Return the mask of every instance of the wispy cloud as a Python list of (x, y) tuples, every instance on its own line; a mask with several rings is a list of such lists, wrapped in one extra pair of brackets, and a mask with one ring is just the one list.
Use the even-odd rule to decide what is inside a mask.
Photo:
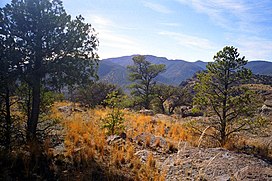
[(214, 22), (224, 28), (231, 30), (236, 30), (248, 32), (253, 33), (258, 33), (264, 30), (262, 28), (260, 25), (256, 30), (256, 24), (267, 23), (272, 21), (271, 1), (267, 0), (250, 1), (242, 0), (176, 0), (182, 3), (192, 7), (197, 11), (201, 13), (207, 14)]
[(161, 13), (168, 14), (173, 12), (168, 8), (165, 6), (161, 4), (152, 2), (144, 1), (143, 0), (143, 5), (148, 8), (152, 9), (154, 11)]
[[(136, 52), (141, 52), (141, 46), (136, 39), (127, 35), (121, 33), (123, 29), (127, 30), (131, 30), (135, 28), (131, 27), (121, 26), (110, 19), (102, 16), (96, 15), (92, 15), (90, 14), (86, 19), (87, 22), (92, 22), (95, 28), (98, 33), (98, 38), (100, 42), (99, 48), (98, 48), (100, 53), (99, 54), (102, 58), (106, 58), (110, 56), (121, 56), (125, 54), (131, 53), (132, 54)], [(111, 52), (110, 55), (106, 55), (105, 52)]]
[(261, 57), (264, 59), (271, 60), (272, 52), (271, 53), (272, 41), (272, 36), (269, 34), (272, 30), (272, 0), (260, 0), (256, 1), (240, 0), (176, 0), (183, 4), (190, 6), (198, 12), (208, 15), (213, 22), (218, 25), (225, 29), (228, 37), (221, 37), (226, 38), (227, 42), (238, 47), (241, 52), (241, 54), (245, 55), (247, 59), (251, 60), (258, 59)]
[(241, 54), (246, 55), (246, 58), (250, 60), (257, 60), (261, 57), (264, 57), (261, 59), (270, 60), (271, 60), (272, 52), (271, 54), (272, 41), (258, 37), (250, 37), (244, 36), (234, 40), (233, 43), (237, 45), (239, 48), (241, 52)]
[(215, 47), (214, 43), (213, 43), (207, 39), (195, 36), (193, 36), (181, 33), (165, 31), (161, 31), (163, 32), (159, 32), (159, 35), (162, 35), (167, 36), (174, 39), (179, 44), (183, 46), (189, 47), (192, 48), (202, 49), (209, 50), (213, 50)]

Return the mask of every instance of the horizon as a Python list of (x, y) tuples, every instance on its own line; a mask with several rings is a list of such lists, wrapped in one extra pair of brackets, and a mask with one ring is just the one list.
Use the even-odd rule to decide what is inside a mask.
[[(66, 12), (74, 18), (80, 14), (85, 18), (85, 22), (90, 23), (96, 31), (99, 40), (98, 55), (102, 59), (139, 54), (143, 55), (147, 54), (174, 60), (184, 60), (190, 62), (194, 62), (198, 60), (206, 62), (213, 61), (213, 56), (225, 46), (235, 46), (240, 54), (250, 61), (259, 60), (272, 62), (272, 36), (271, 32), (272, 28), (272, 1), (264, 0), (249, 2), (246, 0), (237, 1), (233, 0), (223, 0), (219, 2), (215, 0), (171, 0), (167, 1), (163, 0), (132, 0), (128, 1), (124, 0), (99, 0), (101, 1), (87, 0), (74, 1), (72, 0), (63, 0), (63, 4)], [(1, 0), (0, 8), (12, 1), (10, 0)]]
[[(115, 59), (124, 57), (128, 57), (132, 56), (131, 57), (139, 55), (146, 56), (153, 56), (159, 58), (165, 58), (169, 61), (180, 61), (193, 62), (191, 63), (200, 61), (203, 62), (213, 62), (211, 61), (198, 60), (192, 61), (188, 61), (184, 59), (172, 59), (167, 57), (154, 55), (148, 54), (132, 54), (130, 55), (126, 55), (114, 57), (103, 58), (101, 59), (102, 58), (99, 59), (100, 61), (108, 59)], [(272, 63), (272, 60), (264, 60), (260, 59), (248, 60), (247, 58), (248, 62), (254, 62), (259, 61)]]

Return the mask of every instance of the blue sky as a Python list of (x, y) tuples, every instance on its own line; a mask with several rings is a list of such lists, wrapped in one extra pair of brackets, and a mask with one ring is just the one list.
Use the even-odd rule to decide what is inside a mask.
[[(97, 32), (100, 43), (98, 53), (101, 58), (105, 58), (136, 54), (150, 54), (171, 59), (182, 59), (188, 61), (194, 61), (199, 60), (208, 61), (212, 61), (213, 55), (227, 45), (232, 45), (238, 48), (239, 52), (249, 60), (267, 60), (272, 61), (272, 0), (63, 0), (64, 7), (68, 13), (74, 16), (81, 14), (87, 22), (91, 23)], [(2, 7), (10, 0), (1, 0), (0, 5)]]

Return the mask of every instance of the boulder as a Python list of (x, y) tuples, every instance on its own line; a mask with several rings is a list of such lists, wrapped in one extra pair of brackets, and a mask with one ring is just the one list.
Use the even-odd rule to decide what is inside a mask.
[(261, 115), (264, 116), (268, 116), (272, 115), (272, 107), (268, 107), (267, 105), (263, 105), (261, 109)]
[(140, 109), (139, 113), (142, 114), (149, 116), (153, 116), (154, 114), (155, 113), (151, 110), (145, 109), (141, 110)]
[(149, 141), (149, 145), (150, 147), (155, 149), (160, 148), (166, 150), (168, 149), (168, 143), (165, 138), (164, 138), (160, 136), (156, 136), (152, 134), (148, 133), (142, 133), (138, 135), (133, 139), (137, 141), (136, 142), (141, 145), (145, 145), (147, 141)]
[(67, 112), (70, 112), (72, 110), (72, 106), (62, 106), (57, 109), (61, 112), (69, 113)]
[(107, 140), (106, 140), (109, 145), (114, 145), (123, 146), (121, 145), (125, 144), (125, 140), (122, 136), (116, 135), (111, 135), (107, 137)]
[(272, 100), (267, 100), (264, 102), (264, 106), (265, 105), (268, 107), (272, 107)]
[(138, 151), (134, 154), (134, 155), (138, 157), (139, 157), (142, 162), (146, 162), (148, 157), (151, 153), (150, 151), (146, 150), (140, 150)]

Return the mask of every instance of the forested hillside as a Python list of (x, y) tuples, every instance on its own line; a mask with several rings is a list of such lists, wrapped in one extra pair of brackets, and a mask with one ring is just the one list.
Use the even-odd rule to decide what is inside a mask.
[[(170, 60), (166, 58), (162, 57), (158, 57), (151, 55), (145, 55), (147, 60), (154, 64), (166, 64), (166, 71), (159, 75), (156, 79), (158, 82), (167, 84), (172, 85), (179, 85), (183, 81), (187, 79), (192, 77), (196, 72), (202, 71), (206, 69), (207, 62), (200, 61), (192, 62), (188, 62), (184, 60)], [(133, 64), (132, 58), (135, 56), (126, 56), (114, 58), (105, 59), (101, 60), (99, 67), (98, 74), (101, 80), (104, 80), (118, 85), (122, 87), (126, 86), (130, 83), (127, 78), (128, 78), (128, 73), (126, 69), (127, 66)], [(249, 61), (245, 68), (251, 69), (253, 74), (268, 75), (272, 75), (272, 62), (264, 61)]]

